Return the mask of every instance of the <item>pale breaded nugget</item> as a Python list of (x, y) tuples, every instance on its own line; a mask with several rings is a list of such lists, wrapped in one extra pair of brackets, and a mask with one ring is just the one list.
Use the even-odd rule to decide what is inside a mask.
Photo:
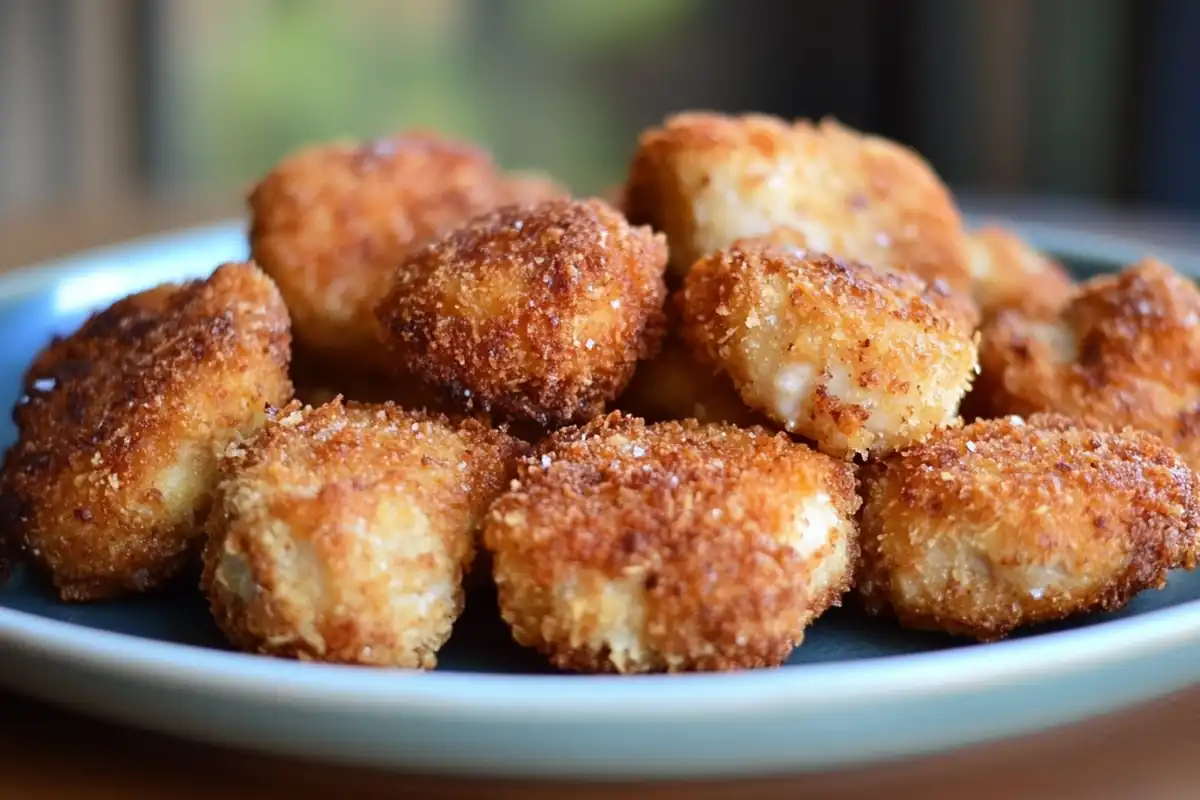
[(416, 133), (361, 143), (336, 143), (302, 149), (280, 162), (247, 197), (251, 215), (250, 243), (253, 257), (278, 284), (291, 312), (297, 343), (337, 366), (382, 369), (373, 306), (386, 291), (395, 269), (414, 250), (481, 213), (506, 203), (535, 201), (565, 194), (565, 189), (544, 178), (528, 174), (504, 175), (484, 151), (457, 141)]
[(962, 428), (937, 431), (927, 442), (868, 465), (862, 478), (865, 498), (861, 517), (863, 558), (857, 588), (869, 612), (893, 612), (902, 625), (988, 640), (999, 639), (1018, 627), (1091, 611), (1119, 609), (1142, 589), (1163, 587), (1170, 568), (1194, 568), (1200, 515), (1200, 484), (1188, 466), (1156, 437), (1129, 429), (1119, 433), (1101, 432), (1057, 415), (1036, 415), (1023, 423), (1019, 417), (979, 422)]
[(656, 352), (664, 329), (666, 241), (646, 228), (631, 228), (622, 216), (603, 201), (560, 199), (535, 205), (509, 206), (482, 216), (419, 252), (398, 271), (392, 289), (376, 309), (393, 360), (403, 372), (421, 376), (466, 410), (482, 410), (512, 421), (551, 426), (593, 418), (626, 387), (638, 360)]
[(180, 285), (165, 285), (128, 297), (90, 318), (78, 332), (45, 348), (24, 379), (26, 395), (13, 413), (20, 437), (6, 458), (5, 481), (15, 534), (30, 557), (46, 569), (65, 600), (92, 600), (158, 587), (174, 577), (193, 551), (215, 482), (218, 451), (232, 438), (263, 423), (265, 406), (287, 402), (292, 391), (287, 372), (290, 347), (289, 319), (283, 302), (272, 281), (252, 264), (230, 264), (219, 267), (209, 279)]
[(991, 415), (1057, 412), (1073, 417), (1089, 416), (1111, 427), (1129, 426), (1154, 433), (1179, 451), (1196, 469), (1200, 467), (1200, 292), (1192, 282), (1157, 260), (1146, 258), (1120, 274), (1100, 276), (1085, 283), (1057, 317), (1032, 317), (1017, 311), (1002, 311), (984, 326), (980, 357), (981, 373), (972, 402)]
[(412, 668), (431, 668), (464, 604), (463, 577), (473, 558), (475, 529), (488, 506), (510, 480), (520, 444), (505, 434), (473, 421), (454, 423), (442, 416), (402, 410), (394, 405), (345, 404), (339, 399), (316, 409), (294, 403), (276, 413), (256, 435), (229, 446), (221, 463), (222, 475), (209, 521), (202, 586), (219, 626), (236, 646), (251, 652), (308, 660)]
[(497, 501), (484, 523), (484, 541), (492, 554), (501, 612), (519, 643), (542, 651), (558, 668), (602, 672), (721, 670), (779, 665), (802, 639), (805, 627), (846, 592), (857, 557), (855, 512), (859, 504), (852, 467), (764, 429), (671, 422), (652, 425), (615, 413), (582, 427), (559, 430), (522, 463), (514, 487)]
[(847, 458), (855, 453), (881, 455), (921, 439), (936, 427), (954, 420), (959, 402), (970, 385), (976, 363), (976, 342), (972, 321), (945, 292), (908, 273), (880, 273), (865, 265), (791, 247), (745, 240), (700, 260), (688, 274), (683, 291), (684, 334), (707, 360), (725, 370), (747, 404), (765, 413), (790, 430), (814, 441), (823, 452)]
[(694, 112), (671, 116), (662, 127), (643, 132), (628, 178), (625, 210), (632, 222), (650, 224), (667, 235), (671, 248), (671, 272), (682, 278), (696, 260), (739, 239), (760, 236), (778, 228), (793, 228), (804, 236), (807, 248), (867, 263), (877, 269), (907, 269), (928, 279), (941, 278), (961, 288), (968, 283), (966, 244), (962, 221), (952, 196), (928, 164), (913, 151), (886, 139), (865, 135), (826, 119), (815, 125), (803, 120), (792, 123), (766, 115), (729, 116)]
[(1070, 299), (1075, 287), (1072, 277), (1059, 263), (1033, 248), (1014, 233), (1001, 227), (990, 225), (968, 234), (968, 263), (971, 276), (971, 294), (985, 317), (1005, 308), (1015, 308), (1031, 314), (1055, 313)]

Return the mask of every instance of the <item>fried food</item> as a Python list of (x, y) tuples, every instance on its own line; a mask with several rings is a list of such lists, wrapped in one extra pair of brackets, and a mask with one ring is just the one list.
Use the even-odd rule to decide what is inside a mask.
[(859, 504), (852, 468), (777, 434), (724, 424), (702, 425), (693, 421), (650, 424), (615, 412), (581, 427), (559, 430), (520, 465), (515, 486), (495, 503), (484, 524), (484, 541), (493, 555), (501, 612), (519, 643), (542, 651), (559, 668), (592, 672), (723, 670), (779, 665), (802, 639), (804, 628), (847, 590), (857, 555), (855, 512)]
[(867, 266), (792, 247), (747, 239), (700, 260), (688, 274), (683, 291), (684, 334), (703, 357), (729, 375), (746, 403), (771, 417), (788, 430), (813, 440), (823, 452), (840, 457), (862, 454), (881, 455), (915, 442), (954, 419), (960, 401), (972, 381), (977, 350), (972, 321), (940, 283), (930, 286), (911, 273), (880, 273)]
[(1092, 611), (1119, 609), (1142, 589), (1163, 587), (1170, 569), (1195, 566), (1200, 513), (1200, 483), (1188, 466), (1156, 437), (1131, 430), (1105, 433), (1058, 415), (1036, 415), (1023, 423), (1019, 417), (978, 422), (963, 428), (937, 431), (927, 442), (868, 465), (863, 476), (865, 500), (861, 516), (863, 560), (857, 580), (859, 593), (870, 613), (892, 612), (905, 627), (936, 630), (986, 641), (1001, 638), (1019, 627)]
[(11, 526), (28, 556), (46, 570), (65, 601), (95, 600), (159, 587), (174, 577), (194, 551), (216, 479), (217, 453), (229, 440), (262, 424), (266, 405), (288, 402), (292, 391), (287, 371), (291, 342), (286, 308), (272, 281), (252, 264), (227, 264), (217, 269), (209, 279), (178, 285), (165, 285), (125, 298), (87, 320), (77, 333), (51, 343), (37, 358), (24, 378), (25, 395), (13, 413), (20, 437), (6, 457), (4, 480)]
[(1033, 315), (1054, 314), (1070, 299), (1075, 287), (1072, 277), (1059, 263), (1036, 250), (1011, 231), (997, 226), (987, 226), (968, 235), (968, 263), (971, 275), (972, 295), (984, 316), (991, 316), (1003, 308), (1014, 308)]
[(343, 404), (340, 398), (316, 409), (294, 403), (276, 413), (256, 435), (228, 447), (221, 464), (222, 475), (210, 519), (202, 585), (218, 624), (234, 645), (251, 652), (308, 660), (392, 667), (431, 668), (464, 604), (463, 578), (473, 559), (475, 530), (486, 509), (510, 480), (519, 445), (512, 437), (471, 420), (455, 423), (442, 416), (403, 410), (394, 405)]
[(629, 226), (622, 216), (601, 200), (558, 200), (533, 205), (509, 206), (480, 217), (418, 253), (398, 271), (392, 289), (376, 309), (392, 359), (406, 373), (420, 375), (463, 409), (488, 412), (508, 420), (550, 427), (594, 418), (628, 384), (638, 360), (655, 354), (664, 331), (666, 243), (661, 235)]
[(1195, 468), (1200, 468), (1200, 324), (1200, 293), (1192, 282), (1156, 259), (1146, 258), (1118, 275), (1100, 276), (1084, 283), (1058, 316), (1034, 317), (1014, 310), (999, 313), (983, 328), (977, 402), (991, 415), (1055, 412), (1078, 418), (1088, 416), (1115, 428), (1129, 426), (1156, 434), (1182, 454)]
[(395, 269), (413, 251), (477, 215), (506, 203), (535, 201), (566, 194), (565, 188), (534, 174), (503, 174), (485, 151), (459, 142), (417, 132), (363, 143), (336, 143), (303, 149), (282, 160), (247, 197), (251, 216), (250, 240), (253, 258), (276, 280), (291, 312), (298, 344), (336, 366), (384, 370), (372, 307), (387, 290)]
[(961, 289), (968, 285), (966, 241), (961, 216), (948, 189), (920, 156), (892, 141), (859, 133), (827, 119), (817, 124), (802, 120), (792, 123), (765, 115), (728, 116), (695, 112), (670, 116), (662, 127), (643, 132), (631, 166), (626, 195), (626, 212), (632, 222), (649, 224), (666, 234), (671, 244), (671, 273), (681, 279), (698, 259), (740, 239), (759, 236), (780, 228), (791, 228), (803, 236), (806, 248), (860, 261), (882, 270), (908, 269), (927, 279), (940, 278)]

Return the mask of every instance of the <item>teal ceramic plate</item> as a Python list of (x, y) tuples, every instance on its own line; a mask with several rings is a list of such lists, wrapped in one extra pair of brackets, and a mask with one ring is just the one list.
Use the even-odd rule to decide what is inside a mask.
[[(575, 676), (553, 673), (538, 657), (512, 644), (487, 594), (473, 595), (436, 672), (421, 674), (295, 663), (229, 652), (195, 590), (96, 605), (60, 605), (36, 576), (20, 571), (0, 589), (0, 682), (22, 692), (123, 722), (217, 743), (318, 759), (408, 770), (532, 776), (693, 777), (803, 771), (933, 751), (1065, 723), (1175, 690), (1200, 678), (1200, 575), (1177, 574), (1165, 591), (1144, 593), (1125, 610), (1034, 630), (1004, 643), (980, 645), (937, 635), (910, 633), (839, 608), (821, 618), (783, 669), (732, 674), (628, 677)], [(18, 396), (20, 376), (34, 353), (54, 334), (72, 331), (90, 310), (150, 284), (206, 274), (218, 262), (245, 256), (245, 236), (239, 224), (229, 224), (135, 242), (0, 276), (0, 405), (10, 408)], [(1030, 226), (1023, 231), (1083, 273), (1112, 269), (1152, 249), (1146, 243)], [(1196, 270), (1194, 255), (1157, 251), (1180, 269)], [(5, 415), (0, 437), (6, 447), (15, 433)]]

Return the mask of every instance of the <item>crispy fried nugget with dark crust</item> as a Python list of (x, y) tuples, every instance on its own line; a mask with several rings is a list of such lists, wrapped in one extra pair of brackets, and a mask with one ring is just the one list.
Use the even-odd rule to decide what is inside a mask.
[(1035, 315), (1056, 313), (1069, 300), (1075, 289), (1074, 280), (1061, 264), (1036, 250), (1011, 231), (1001, 227), (990, 225), (968, 235), (968, 263), (971, 275), (972, 295), (985, 317), (1005, 308), (1013, 308)]
[(684, 333), (703, 358), (725, 370), (747, 404), (769, 415), (788, 430), (813, 440), (824, 453), (845, 457), (858, 453), (883, 454), (917, 441), (955, 417), (960, 400), (970, 385), (977, 359), (973, 322), (941, 287), (931, 287), (915, 275), (880, 273), (864, 265), (790, 247), (747, 239), (698, 261), (688, 274), (683, 291)]
[(1179, 451), (1195, 468), (1200, 468), (1200, 295), (1193, 283), (1157, 260), (1147, 258), (1118, 275), (1104, 275), (1085, 282), (1058, 317), (1033, 317), (1014, 310), (1000, 313), (984, 326), (976, 403), (991, 415), (1055, 412), (1078, 418), (1088, 416), (1114, 428), (1129, 426), (1154, 433)]
[(507, 435), (472, 420), (455, 423), (440, 415), (406, 411), (394, 405), (344, 403), (339, 399), (316, 409), (294, 403), (277, 412), (256, 435), (230, 446), (221, 462), (222, 476), (208, 523), (209, 536), (202, 584), (217, 623), (235, 645), (247, 651), (283, 657), (378, 666), (432, 668), (463, 606), (463, 578), (473, 559), (475, 530), (485, 511), (511, 477), (520, 444)]
[(386, 333), (386, 343), (398, 367), (443, 389), (462, 409), (486, 411), (512, 421), (551, 426), (594, 418), (627, 384), (639, 359), (655, 354), (664, 329), (666, 243), (647, 228), (631, 228), (621, 215), (601, 200), (561, 200), (532, 205), (509, 206), (478, 218), (418, 253), (398, 271), (394, 285), (376, 311)]
[(615, 413), (582, 427), (559, 430), (519, 467), (519, 482), (495, 503), (484, 524), (484, 540), (493, 555), (501, 612), (519, 643), (542, 650), (558, 668), (602, 672), (721, 670), (779, 665), (802, 639), (804, 627), (845, 593), (858, 555), (854, 514), (859, 504), (852, 467), (764, 429), (672, 422), (653, 425)]
[(386, 291), (396, 267), (414, 250), (483, 212), (507, 203), (532, 202), (565, 194), (564, 188), (544, 178), (529, 174), (504, 175), (484, 151), (463, 143), (416, 132), (364, 143), (336, 143), (302, 149), (282, 161), (249, 194), (252, 256), (277, 282), (292, 314), (297, 343), (337, 365), (382, 368), (372, 307)]
[(1170, 568), (1194, 568), (1200, 515), (1200, 482), (1186, 464), (1156, 437), (1138, 431), (1101, 432), (1059, 415), (1036, 415), (1023, 423), (1019, 417), (978, 422), (960, 429), (940, 430), (923, 444), (868, 465), (863, 476), (865, 500), (861, 517), (863, 563), (856, 582), (869, 612), (894, 612), (902, 625), (988, 640), (999, 639), (1018, 627), (1097, 610), (1119, 609), (1142, 589), (1163, 587)]
[(966, 243), (961, 217), (948, 190), (921, 156), (894, 142), (860, 133), (827, 119), (817, 124), (802, 120), (793, 123), (763, 115), (728, 116), (694, 112), (676, 115), (642, 134), (627, 183), (626, 211), (632, 222), (650, 224), (669, 236), (672, 274), (682, 277), (696, 260), (739, 239), (758, 236), (779, 228), (792, 228), (804, 235), (808, 248), (867, 263), (878, 269), (907, 269), (929, 279), (940, 277), (964, 289), (968, 281)]
[(37, 358), (24, 379), (26, 396), (13, 412), (20, 436), (6, 458), (5, 479), (19, 539), (32, 559), (46, 568), (64, 600), (83, 601), (156, 588), (174, 577), (193, 551), (216, 478), (218, 452), (230, 439), (263, 423), (265, 406), (287, 402), (292, 392), (287, 371), (290, 348), (289, 320), (283, 301), (271, 280), (252, 264), (230, 264), (219, 267), (209, 279), (180, 285), (165, 285), (128, 297), (90, 318), (75, 334), (50, 344)]

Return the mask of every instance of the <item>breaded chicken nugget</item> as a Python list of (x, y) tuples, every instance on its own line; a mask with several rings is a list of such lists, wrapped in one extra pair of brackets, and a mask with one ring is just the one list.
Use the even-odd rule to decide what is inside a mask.
[(1057, 412), (1073, 417), (1089, 416), (1114, 428), (1128, 426), (1155, 433), (1180, 452), (1196, 468), (1200, 468), (1200, 295), (1193, 283), (1157, 260), (1146, 258), (1120, 274), (1100, 276), (1084, 283), (1058, 317), (1033, 317), (1014, 310), (1002, 312), (984, 326), (980, 360), (982, 370), (973, 401), (993, 415)]
[(577, 201), (561, 199), (535, 205), (509, 206), (480, 217), (418, 253), (399, 270), (390, 292), (376, 309), (392, 356), (399, 368), (439, 387), (463, 409), (490, 412), (509, 420), (551, 426), (594, 418), (628, 383), (638, 359), (653, 355), (661, 340), (664, 324), (666, 241), (646, 228), (631, 228), (620, 214), (599, 199)]
[(251, 215), (250, 239), (253, 258), (276, 280), (291, 312), (298, 344), (336, 365), (382, 368), (372, 307), (386, 291), (395, 269), (412, 251), (479, 214), (503, 204), (535, 201), (564, 194), (565, 189), (542, 177), (525, 174), (505, 176), (484, 151), (462, 143), (425, 134), (414, 133), (362, 143), (336, 143), (302, 149), (279, 163), (247, 197)]
[(217, 269), (209, 279), (178, 285), (166, 285), (133, 295), (92, 316), (75, 334), (52, 343), (37, 358), (25, 376), (25, 395), (13, 413), (20, 436), (6, 458), (5, 481), (15, 534), (33, 560), (45, 567), (64, 600), (92, 600), (158, 587), (174, 577), (194, 549), (215, 482), (218, 451), (233, 438), (262, 424), (266, 405), (287, 402), (292, 391), (287, 371), (290, 348), (289, 320), (284, 304), (272, 281), (252, 264), (228, 264)]
[(916, 275), (880, 273), (864, 265), (794, 248), (749, 240), (701, 259), (689, 272), (683, 291), (684, 334), (706, 359), (726, 371), (748, 405), (762, 411), (790, 430), (814, 441), (823, 452), (844, 458), (856, 453), (883, 454), (917, 441), (955, 417), (959, 402), (970, 385), (976, 363), (976, 343), (972, 322), (940, 286), (930, 287)]
[(343, 404), (339, 398), (317, 409), (293, 403), (275, 414), (256, 435), (230, 446), (221, 462), (222, 477), (209, 521), (202, 586), (218, 624), (234, 645), (251, 652), (298, 659), (380, 666), (431, 668), (463, 606), (463, 577), (473, 558), (475, 529), (491, 501), (502, 491), (515, 465), (518, 442), (473, 420), (455, 424), (441, 416), (403, 410), (394, 405)]
[(866, 263), (877, 269), (907, 269), (928, 279), (941, 278), (964, 289), (968, 282), (966, 243), (962, 220), (950, 193), (928, 164), (913, 151), (881, 138), (864, 135), (827, 119), (815, 125), (803, 120), (792, 123), (764, 115), (729, 116), (694, 112), (670, 116), (663, 127), (643, 132), (631, 166), (626, 195), (626, 211), (632, 222), (650, 224), (667, 235), (671, 246), (671, 272), (681, 278), (696, 260), (739, 239), (758, 236), (783, 227), (803, 234), (807, 248)]
[(519, 467), (519, 481), (495, 503), (484, 524), (484, 541), (493, 555), (501, 612), (519, 643), (542, 651), (558, 668), (602, 672), (721, 670), (779, 665), (802, 639), (805, 626), (846, 592), (857, 556), (855, 512), (859, 504), (852, 468), (761, 428), (671, 422), (652, 425), (615, 413), (582, 427), (559, 430)]
[(927, 442), (868, 465), (863, 477), (865, 500), (861, 517), (863, 562), (856, 582), (869, 612), (894, 612), (902, 625), (988, 640), (999, 639), (1018, 627), (1086, 612), (1120, 608), (1142, 589), (1163, 587), (1170, 568), (1194, 568), (1200, 515), (1200, 482), (1186, 464), (1156, 437), (1127, 429), (1119, 433), (1101, 432), (1058, 415), (1036, 415), (1024, 423), (1019, 417), (978, 422), (963, 428), (939, 430)]
[(987, 226), (968, 235), (968, 263), (971, 275), (972, 295), (984, 316), (990, 316), (1004, 308), (1015, 308), (1034, 315), (1056, 313), (1068, 300), (1076, 287), (1070, 275), (1059, 263), (1034, 249), (1011, 231), (997, 226)]

